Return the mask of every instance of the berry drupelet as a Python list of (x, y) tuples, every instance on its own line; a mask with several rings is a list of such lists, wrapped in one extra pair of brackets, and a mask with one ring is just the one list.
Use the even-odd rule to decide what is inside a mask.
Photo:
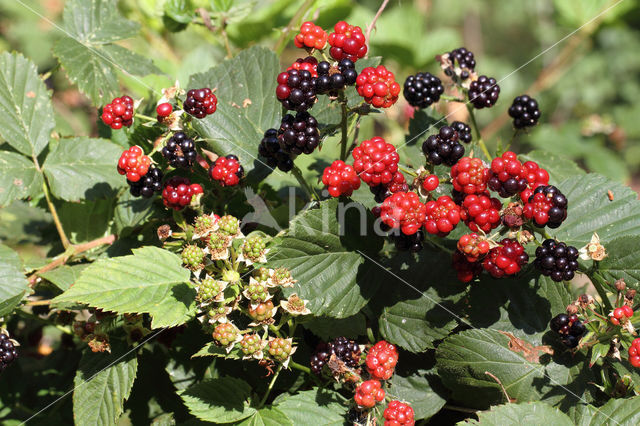
[(492, 159), (490, 174), (488, 184), (489, 188), (498, 193), (500, 197), (507, 198), (512, 196), (527, 189), (528, 182), (526, 177), (522, 177), (523, 168), (522, 164), (517, 158), (516, 154), (511, 151), (506, 151), (499, 157)]
[(472, 142), (472, 132), (470, 126), (465, 123), (459, 121), (455, 121), (449, 126), (458, 132), (459, 140), (464, 143), (468, 144)]
[(278, 131), (275, 129), (268, 129), (264, 134), (264, 136), (258, 148), (259, 155), (265, 158), (268, 166), (274, 168), (276, 167), (284, 172), (288, 172), (293, 168), (294, 164), (290, 153), (282, 149), (278, 137)]
[(312, 153), (317, 147), (320, 141), (320, 137), (318, 129), (318, 122), (313, 116), (306, 112), (298, 112), (295, 116), (287, 114), (282, 118), (280, 127), (278, 131), (278, 140), (283, 151), (288, 152), (293, 155), (306, 154)]
[(569, 348), (574, 348), (578, 346), (580, 339), (586, 332), (586, 328), (583, 323), (579, 320), (577, 315), (558, 314), (550, 322), (550, 326), (551, 330), (559, 334), (560, 334), (562, 343)]
[(307, 110), (312, 107), (316, 100), (315, 84), (311, 73), (306, 70), (297, 70), (293, 69), (288, 71), (283, 72), (278, 75), (277, 80), (278, 85), (276, 89), (276, 95), (278, 99), (282, 104), (285, 109), (301, 112)]
[(355, 84), (358, 76), (356, 71), (354, 62), (347, 58), (340, 60), (336, 67), (325, 61), (320, 62), (317, 67), (318, 78), (315, 81), (316, 94), (323, 94), (328, 93), (336, 96), (338, 91)]
[(552, 239), (547, 239), (535, 250), (536, 258), (534, 262), (534, 266), (541, 271), (543, 275), (548, 276), (554, 281), (559, 282), (564, 280), (569, 281), (574, 277), (575, 272), (578, 268), (578, 264), (577, 260), (579, 255), (578, 251), (575, 247), (566, 245), (564, 242), (558, 242)]
[(130, 192), (133, 196), (138, 197), (150, 198), (154, 193), (162, 191), (162, 180), (163, 174), (161, 170), (152, 166), (145, 175), (140, 178), (137, 182), (134, 182), (127, 180), (127, 182), (130, 187)]
[(197, 154), (194, 141), (188, 137), (185, 133), (180, 131), (175, 133), (167, 141), (165, 146), (162, 150), (162, 154), (172, 167), (177, 168), (190, 168), (196, 160)]
[(497, 102), (500, 92), (500, 88), (495, 79), (482, 75), (476, 80), (471, 82), (468, 93), (469, 101), (473, 104), (476, 109), (488, 108), (493, 106)]
[(513, 124), (516, 129), (522, 129), (526, 127), (531, 127), (536, 125), (541, 115), (537, 101), (526, 94), (516, 97), (514, 100), (508, 111), (509, 116), (513, 118)]
[(183, 105), (185, 112), (190, 115), (196, 118), (201, 119), (215, 112), (217, 108), (217, 98), (210, 88), (202, 88), (200, 89), (192, 89), (187, 92), (187, 97)]
[(448, 126), (443, 126), (437, 134), (429, 136), (423, 144), (422, 149), (427, 159), (427, 161), (434, 165), (445, 164), (452, 167), (464, 154), (465, 149), (459, 142), (459, 135), (454, 129)]
[(422, 73), (420, 72), (407, 78), (404, 84), (404, 89), (403, 93), (405, 98), (410, 105), (420, 108), (425, 108), (440, 100), (440, 96), (444, 93), (444, 88), (440, 79), (437, 77), (427, 72)]

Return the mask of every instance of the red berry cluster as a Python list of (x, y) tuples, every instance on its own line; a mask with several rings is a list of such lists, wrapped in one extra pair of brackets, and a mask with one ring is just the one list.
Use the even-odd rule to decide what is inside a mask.
[(326, 45), (328, 37), (327, 33), (319, 26), (316, 25), (312, 22), (308, 21), (301, 24), (300, 33), (295, 36), (294, 41), (295, 46), (299, 48), (308, 48), (322, 50)]
[(411, 406), (397, 400), (392, 400), (384, 411), (383, 416), (385, 420), (384, 426), (413, 426), (415, 423), (414, 416), (414, 412)]
[(377, 108), (387, 108), (393, 105), (397, 100), (402, 87), (396, 82), (394, 74), (381, 64), (375, 68), (371, 67), (364, 68), (356, 80), (356, 89), (359, 95), (363, 97), (366, 102)]
[(491, 164), (491, 169), (488, 184), (491, 189), (497, 192), (501, 197), (506, 198), (514, 195), (527, 189), (527, 179), (521, 176), (523, 171), (522, 164), (516, 157), (515, 152), (507, 151), (500, 157), (494, 158)]
[(466, 258), (470, 262), (476, 262), (490, 251), (490, 246), (489, 242), (486, 238), (482, 237), (476, 233), (472, 233), (461, 236), (457, 243), (457, 248)]
[(408, 235), (416, 234), (425, 219), (426, 206), (420, 202), (418, 195), (414, 192), (398, 192), (385, 199), (380, 209), (380, 217), (383, 223), (392, 228), (399, 228), (403, 234)]
[(519, 242), (513, 239), (503, 239), (498, 247), (493, 248), (485, 258), (482, 264), (483, 268), (491, 274), (495, 278), (501, 278), (507, 275), (514, 275), (520, 272), (522, 266), (526, 264), (529, 256), (525, 253), (524, 248)]
[(462, 157), (451, 169), (451, 175), (453, 188), (457, 191), (466, 194), (480, 194), (485, 192), (489, 178), (489, 169), (485, 167), (480, 158)]
[(399, 355), (397, 349), (394, 345), (383, 340), (378, 342), (369, 349), (366, 359), (367, 370), (372, 378), (380, 380), (386, 380), (390, 379), (394, 372), (395, 367), (398, 361)]
[(334, 32), (328, 36), (328, 41), (331, 46), (329, 53), (335, 60), (339, 61), (346, 58), (354, 62), (366, 55), (367, 49), (365, 37), (360, 27), (350, 25), (344, 21), (340, 21), (334, 25)]
[(628, 350), (629, 357), (629, 361), (633, 367), (640, 367), (640, 338), (635, 338), (637, 339), (634, 339), (631, 345)]
[(187, 92), (187, 97), (183, 105), (186, 113), (195, 117), (196, 118), (201, 119), (215, 112), (217, 108), (217, 98), (210, 88), (202, 88), (200, 89), (192, 89)]
[(549, 175), (547, 171), (539, 166), (535, 161), (526, 161), (523, 165), (522, 172), (520, 177), (526, 179), (528, 188), (520, 193), (520, 197), (525, 203), (533, 193), (534, 190), (541, 186), (548, 185), (549, 179)]
[(568, 199), (554, 186), (538, 186), (523, 207), (523, 213), (526, 218), (532, 220), (536, 226), (541, 227), (547, 226), (550, 228), (557, 228), (567, 218), (567, 211)]
[(430, 191), (434, 191), (439, 186), (440, 182), (438, 176), (433, 174), (430, 174), (423, 179), (421, 185), (423, 189), (430, 192)]
[(631, 307), (627, 305), (623, 305), (622, 307), (615, 308), (610, 315), (610, 321), (615, 325), (619, 325), (623, 318), (630, 318), (634, 315), (634, 311)]
[(461, 282), (465, 283), (469, 282), (476, 277), (482, 272), (482, 265), (478, 262), (471, 262), (466, 258), (465, 254), (458, 250), (456, 250), (452, 257), (452, 266), (456, 272), (458, 278)]
[(305, 58), (299, 58), (288, 67), (285, 71), (294, 70), (305, 70), (309, 72), (313, 78), (318, 77), (317, 70), (318, 61), (315, 57), (309, 56)]
[(229, 155), (225, 157), (218, 157), (215, 163), (211, 165), (209, 172), (211, 178), (219, 182), (223, 186), (233, 186), (238, 184), (243, 175), (244, 171), (238, 159), (235, 155)]
[(338, 197), (341, 195), (351, 196), (353, 191), (360, 187), (360, 180), (353, 167), (340, 160), (336, 160), (328, 167), (324, 169), (322, 180), (323, 184), (327, 186), (329, 194), (333, 197)]
[(113, 99), (111, 103), (104, 106), (101, 118), (105, 124), (116, 130), (120, 129), (124, 126), (127, 127), (131, 126), (133, 122), (134, 106), (134, 102), (132, 98), (126, 95), (121, 97)]
[(194, 195), (203, 193), (203, 187), (199, 184), (191, 184), (189, 179), (181, 177), (173, 177), (166, 182), (162, 193), (163, 201), (164, 205), (168, 208), (172, 208), (175, 210), (180, 210), (190, 204)]
[(426, 218), (424, 222), (424, 226), (428, 233), (440, 236), (447, 236), (457, 225), (461, 218), (461, 208), (448, 196), (440, 196), (437, 200), (433, 201), (433, 200), (426, 203)]
[(385, 391), (382, 389), (380, 380), (367, 380), (357, 386), (354, 399), (358, 406), (364, 408), (370, 408), (374, 407), (376, 403), (384, 400), (385, 396)]
[(500, 211), (502, 204), (498, 199), (489, 197), (488, 193), (477, 195), (469, 195), (465, 197), (462, 203), (462, 208), (460, 214), (461, 218), (472, 231), (477, 231), (481, 230), (487, 232), (499, 226), (501, 222)]
[(123, 152), (119, 160), (117, 168), (119, 174), (124, 175), (126, 174), (127, 179), (132, 182), (138, 182), (142, 176), (143, 176), (147, 173), (151, 163), (151, 159), (143, 153), (143, 149), (138, 146), (134, 146)]
[(371, 139), (363, 141), (360, 145), (353, 149), (352, 154), (354, 161), (353, 167), (364, 182), (371, 186), (385, 185), (390, 183), (393, 179), (398, 169), (399, 156), (394, 146), (388, 143), (381, 137), (375, 137)]

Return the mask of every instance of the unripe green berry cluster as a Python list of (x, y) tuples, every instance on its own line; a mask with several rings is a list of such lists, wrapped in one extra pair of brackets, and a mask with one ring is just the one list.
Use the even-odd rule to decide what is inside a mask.
[(223, 346), (227, 346), (235, 341), (238, 335), (238, 330), (233, 324), (229, 323), (223, 323), (216, 326), (213, 333), (213, 337), (216, 342)]
[(269, 297), (269, 293), (267, 288), (264, 284), (257, 282), (251, 282), (247, 288), (247, 296), (252, 303), (263, 302)]
[(261, 349), (261, 341), (260, 337), (256, 334), (246, 334), (240, 342), (241, 349), (244, 355), (253, 355)]
[(268, 346), (268, 352), (271, 357), (275, 360), (281, 362), (285, 362), (289, 357), (292, 349), (292, 345), (288, 340), (281, 338), (274, 338), (269, 341)]
[(198, 292), (199, 299), (204, 301), (212, 299), (216, 297), (224, 288), (224, 283), (216, 280), (209, 276), (203, 279), (199, 287)]
[(182, 259), (183, 263), (189, 267), (196, 268), (202, 266), (205, 254), (202, 248), (195, 245), (187, 245), (182, 252)]
[(233, 216), (229, 215), (225, 215), (219, 219), (218, 223), (219, 231), (226, 235), (233, 236), (238, 234), (239, 228), (239, 220)]
[(247, 258), (255, 261), (260, 258), (266, 248), (266, 244), (263, 239), (259, 236), (253, 236), (246, 239), (242, 248), (243, 255)]
[(270, 273), (268, 269), (264, 267), (261, 267), (261, 268), (254, 270), (252, 275), (256, 280), (260, 282), (264, 282), (268, 280), (270, 276)]

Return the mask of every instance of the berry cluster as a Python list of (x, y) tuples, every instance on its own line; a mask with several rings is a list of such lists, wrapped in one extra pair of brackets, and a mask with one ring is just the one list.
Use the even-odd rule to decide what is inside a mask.
[(0, 371), (2, 371), (18, 357), (18, 354), (13, 341), (9, 337), (8, 335), (3, 332), (0, 332)]
[(526, 203), (523, 208), (523, 213), (526, 218), (532, 220), (536, 226), (541, 227), (547, 226), (550, 228), (558, 228), (567, 216), (567, 211), (568, 199), (554, 186), (538, 186), (535, 190)]
[(292, 69), (279, 74), (277, 78), (278, 85), (276, 89), (276, 95), (278, 99), (286, 110), (305, 111), (312, 107), (316, 100), (315, 83), (311, 73), (306, 70), (300, 70)]
[(523, 247), (518, 241), (511, 239), (503, 239), (498, 247), (491, 249), (485, 258), (482, 264), (483, 268), (491, 275), (495, 278), (501, 278), (507, 275), (516, 275), (528, 261), (528, 256)]
[(180, 131), (175, 133), (168, 139), (166, 144), (162, 150), (162, 154), (172, 167), (177, 168), (190, 168), (196, 160), (197, 154), (194, 141), (187, 136), (184, 132)]
[(280, 127), (278, 131), (278, 139), (282, 150), (293, 155), (306, 154), (312, 153), (317, 147), (320, 141), (318, 126), (318, 122), (314, 117), (305, 111), (299, 112), (294, 116), (288, 113), (282, 118)]
[(409, 186), (403, 174), (398, 170), (392, 177), (391, 181), (387, 183), (375, 186), (371, 186), (370, 189), (371, 193), (375, 195), (374, 196), (375, 201), (381, 203), (389, 197), (394, 194), (398, 192), (409, 192)]
[(472, 142), (472, 134), (470, 126), (465, 123), (459, 121), (455, 121), (449, 126), (458, 132), (459, 140), (464, 143), (468, 144)]
[(213, 114), (217, 108), (217, 98), (210, 88), (203, 88), (199, 89), (192, 89), (188, 91), (186, 99), (183, 105), (185, 112), (194, 117), (200, 119), (204, 118), (208, 115)]
[(356, 87), (358, 94), (364, 98), (365, 102), (372, 105), (377, 108), (388, 108), (396, 103), (401, 87), (395, 80), (394, 74), (381, 64), (375, 68), (371, 67), (364, 68), (356, 80)]
[(188, 267), (194, 269), (199, 269), (202, 267), (205, 254), (203, 249), (196, 245), (188, 245), (184, 247), (181, 255), (183, 263)]
[(439, 101), (440, 97), (444, 92), (444, 87), (440, 79), (428, 72), (420, 72), (415, 75), (411, 75), (405, 80), (403, 94), (409, 104), (415, 107), (421, 108), (425, 108)]
[(130, 187), (130, 192), (133, 196), (137, 197), (141, 196), (145, 198), (149, 198), (156, 192), (160, 192), (162, 189), (162, 180), (163, 174), (161, 170), (155, 167), (151, 166), (148, 170), (146, 174), (141, 177), (137, 182), (133, 182), (127, 179), (127, 182)]
[(457, 163), (453, 165), (450, 172), (452, 180), (451, 180), (454, 190), (466, 194), (480, 194), (486, 191), (489, 178), (489, 170), (479, 158), (463, 157)]
[(522, 163), (518, 160), (516, 154), (511, 151), (506, 151), (499, 157), (493, 159), (491, 163), (491, 167), (488, 185), (490, 189), (498, 193), (500, 197), (507, 198), (527, 189), (527, 178), (521, 176), (523, 171)]
[(452, 266), (456, 272), (458, 278), (461, 282), (465, 283), (469, 282), (476, 277), (482, 272), (482, 267), (481, 263), (477, 262), (471, 262), (466, 258), (465, 254), (458, 250), (456, 250), (452, 257)]
[(293, 161), (289, 152), (283, 150), (280, 145), (278, 137), (278, 131), (275, 129), (268, 129), (264, 134), (264, 136), (258, 148), (259, 155), (265, 158), (268, 166), (274, 168), (276, 167), (285, 172), (290, 171), (294, 165)]
[(398, 235), (392, 235), (393, 242), (397, 250), (401, 251), (405, 251), (418, 252), (422, 250), (423, 246), (424, 237), (424, 233), (422, 230), (418, 230), (417, 232), (411, 235), (406, 235), (402, 233)]
[(637, 338), (633, 340), (631, 345), (628, 350), (629, 360), (632, 366), (636, 367), (640, 367), (640, 338)]
[(385, 420), (384, 426), (413, 426), (415, 423), (414, 416), (414, 412), (411, 406), (397, 400), (391, 400), (382, 414)]
[(255, 354), (261, 350), (263, 342), (258, 334), (245, 334), (240, 342), (241, 350), (245, 356), (250, 356)]
[(261, 259), (265, 252), (266, 248), (266, 243), (264, 239), (259, 235), (254, 235), (246, 239), (242, 247), (243, 256), (253, 262), (257, 262)]
[(333, 95), (337, 95), (337, 91), (341, 90), (356, 83), (358, 75), (356, 71), (354, 62), (346, 58), (339, 61), (336, 67), (325, 61), (320, 62), (317, 67), (317, 73), (318, 77), (315, 81), (316, 94), (324, 94), (329, 93)]
[[(473, 53), (464, 47), (460, 47), (448, 53), (448, 58), (451, 62), (454, 67), (458, 66), (461, 69), (460, 78), (464, 80), (469, 77), (471, 72), (475, 69), (476, 63)], [(450, 76), (454, 75), (454, 70), (449, 68), (445, 70), (446, 74)]]
[(476, 262), (490, 251), (490, 243), (486, 238), (482, 237), (476, 233), (471, 233), (461, 236), (457, 243), (457, 248), (466, 258), (470, 262)]
[(162, 194), (164, 205), (168, 208), (172, 208), (175, 210), (180, 210), (190, 204), (194, 195), (201, 194), (204, 192), (202, 186), (199, 184), (192, 184), (189, 179), (181, 177), (173, 177), (165, 183)]
[(480, 231), (487, 232), (499, 226), (501, 222), (500, 211), (502, 204), (498, 199), (489, 197), (486, 193), (477, 195), (474, 194), (466, 196), (462, 202), (460, 216), (467, 226), (473, 231)]
[(273, 317), (274, 313), (274, 305), (271, 299), (264, 302), (250, 306), (248, 312), (249, 316), (256, 321), (261, 322), (268, 320)]
[(396, 347), (393, 345), (383, 340), (378, 342), (369, 349), (366, 359), (366, 366), (369, 373), (372, 378), (380, 380), (386, 380), (390, 379), (394, 372), (395, 367), (398, 361), (399, 355)]
[(364, 182), (371, 186), (385, 185), (391, 182), (398, 169), (399, 156), (394, 146), (388, 143), (381, 137), (375, 137), (371, 139), (363, 141), (360, 145), (353, 149), (352, 154), (354, 161), (353, 167)]
[(425, 219), (425, 215), (428, 211), (428, 207), (420, 201), (419, 196), (414, 192), (398, 192), (385, 199), (380, 209), (380, 217), (383, 222), (391, 228), (399, 228), (402, 233), (406, 235), (411, 235), (417, 232)]
[(357, 386), (354, 398), (355, 401), (358, 406), (364, 408), (370, 408), (374, 407), (376, 403), (384, 400), (385, 396), (385, 391), (382, 389), (380, 380), (367, 380)]
[(444, 195), (435, 200), (429, 201), (425, 204), (426, 210), (426, 217), (424, 222), (424, 226), (427, 232), (440, 236), (447, 236), (457, 225), (461, 218), (461, 208), (455, 203), (451, 197)]
[(569, 348), (574, 348), (579, 345), (580, 338), (586, 333), (586, 328), (576, 315), (559, 314), (550, 320), (550, 326), (551, 330), (560, 334), (562, 343)]
[(344, 21), (340, 21), (334, 25), (334, 32), (328, 36), (328, 42), (331, 47), (329, 51), (330, 55), (336, 60), (349, 59), (354, 62), (363, 57), (367, 52), (367, 47), (365, 38), (361, 28), (357, 26), (350, 25)]
[(211, 165), (209, 172), (210, 177), (218, 182), (223, 186), (232, 186), (237, 185), (244, 174), (244, 169), (240, 164), (238, 158), (234, 155), (228, 155), (225, 157), (218, 157), (215, 163)]
[[(219, 281), (207, 275), (202, 281), (198, 289), (198, 299), (202, 301), (207, 301), (215, 298), (218, 294), (224, 290), (225, 284), (223, 281)], [(184, 254), (183, 256), (183, 263), (184, 261)]]
[(316, 58), (312, 56), (309, 56), (305, 58), (299, 58), (288, 67), (285, 71), (294, 70), (299, 70), (297, 71), (305, 70), (309, 72), (314, 78), (318, 76), (317, 70), (318, 62)]
[(513, 124), (516, 129), (521, 129), (527, 127), (531, 127), (536, 125), (541, 115), (537, 101), (526, 94), (516, 97), (508, 110), (509, 116), (513, 118)]
[(563, 242), (557, 242), (556, 240), (546, 239), (541, 246), (537, 247), (535, 254), (534, 266), (541, 271), (544, 276), (549, 276), (553, 281), (560, 282), (564, 280), (568, 281), (572, 279), (576, 270), (578, 269), (578, 263), (577, 261), (579, 254), (578, 250), (572, 246), (568, 246)]
[(352, 166), (347, 164), (340, 160), (336, 160), (330, 166), (325, 168), (323, 172), (322, 179), (323, 184), (327, 186), (329, 194), (333, 197), (338, 197), (342, 195), (351, 196), (354, 190), (358, 189), (360, 186), (360, 179)]
[(274, 338), (269, 340), (268, 345), (268, 352), (271, 357), (277, 361), (281, 362), (285, 362), (289, 357), (292, 351), (292, 345), (290, 339), (278, 338)]
[(469, 100), (476, 109), (488, 108), (493, 106), (497, 102), (500, 92), (500, 88), (495, 79), (482, 75), (476, 80), (471, 82), (468, 93)]
[(428, 162), (434, 165), (445, 164), (453, 167), (464, 154), (465, 149), (459, 142), (459, 137), (458, 132), (451, 127), (447, 126), (443, 126), (437, 134), (429, 136), (423, 144), (422, 150), (426, 157)]
[(121, 97), (113, 99), (111, 103), (104, 106), (101, 118), (104, 123), (115, 130), (121, 129), (123, 127), (129, 127), (133, 124), (134, 106), (134, 102), (132, 98), (126, 95)]
[(539, 166), (536, 162), (530, 161), (526, 161), (522, 166), (523, 168), (520, 177), (526, 179), (527, 183), (527, 188), (519, 193), (520, 199), (526, 202), (533, 193), (534, 190), (540, 186), (548, 185), (549, 179), (549, 175), (547, 171)]
[(228, 346), (236, 341), (239, 334), (238, 329), (232, 324), (227, 322), (228, 323), (222, 323), (216, 326), (212, 335), (216, 343), (222, 346)]
[(615, 325), (620, 325), (621, 321), (624, 321), (625, 318), (629, 318), (633, 317), (634, 313), (633, 308), (626, 304), (621, 307), (615, 308), (609, 315), (611, 323)]
[(144, 155), (143, 150), (138, 146), (134, 146), (123, 152), (118, 162), (117, 169), (120, 175), (125, 175), (130, 182), (138, 182), (148, 171), (151, 164), (151, 160), (148, 156)]
[(295, 46), (299, 48), (305, 48), (322, 50), (326, 45), (328, 37), (327, 33), (319, 26), (316, 25), (312, 22), (308, 21), (301, 24), (300, 33), (295, 36), (294, 41)]

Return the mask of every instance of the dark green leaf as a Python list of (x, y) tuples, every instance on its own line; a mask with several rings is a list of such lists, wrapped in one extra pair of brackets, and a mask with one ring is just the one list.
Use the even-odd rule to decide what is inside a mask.
[(42, 176), (37, 170), (33, 162), (21, 155), (13, 152), (4, 151), (0, 151), (0, 207), (8, 205), (15, 199), (23, 199), (37, 194), (42, 191)]
[(41, 277), (52, 283), (61, 290), (64, 291), (68, 290), (77, 280), (84, 269), (90, 265), (86, 264), (80, 264), (72, 266), (63, 265), (53, 270), (38, 274)]
[(133, 197), (128, 190), (118, 198), (114, 214), (114, 222), (116, 230), (118, 234), (127, 228), (134, 228), (142, 225), (153, 215), (155, 211), (152, 198)]
[(531, 403), (511, 404), (505, 404), (494, 407), (489, 411), (478, 412), (478, 420), (471, 420), (457, 424), (469, 424), (487, 426), (501, 426), (507, 424), (547, 424), (557, 426), (571, 426), (573, 424), (570, 418), (559, 410), (541, 402), (529, 402)]
[(303, 323), (304, 327), (310, 330), (319, 337), (326, 341), (338, 336), (343, 336), (355, 339), (360, 336), (366, 335), (366, 318), (360, 313), (350, 317), (339, 319), (327, 317), (315, 317)]
[(447, 400), (433, 389), (431, 383), (438, 380), (438, 378), (424, 370), (418, 370), (416, 373), (408, 377), (403, 377), (395, 373), (390, 382), (391, 386), (387, 389), (387, 394), (390, 398), (402, 401), (409, 401), (414, 411), (415, 420), (425, 419), (429, 419), (441, 409), (445, 404)]
[(609, 255), (603, 260), (599, 262), (598, 268), (595, 273), (601, 277), (612, 286), (616, 279), (625, 279), (628, 286), (637, 289), (639, 288), (638, 282), (640, 281), (640, 250), (638, 250), (640, 242), (640, 236), (628, 236), (615, 239), (605, 246)]
[(326, 389), (315, 388), (311, 390), (304, 391), (292, 396), (286, 396), (277, 403), (276, 408), (286, 415), (295, 425), (309, 424), (310, 419), (313, 419), (313, 424), (319, 426), (330, 425), (342, 425), (344, 422), (344, 417), (347, 411), (347, 407), (344, 399), (339, 393)]
[(239, 423), (239, 425), (246, 426), (293, 426), (293, 422), (282, 412), (276, 408), (272, 407), (265, 407), (256, 412), (255, 414)]
[(0, 283), (3, 283), (0, 286), (0, 316), (9, 315), (20, 302), (29, 289), (28, 283), (22, 272), (22, 265), (20, 259), (16, 253), (8, 247), (0, 244)]
[(183, 391), (180, 395), (190, 412), (199, 419), (215, 423), (227, 423), (236, 422), (246, 418), (254, 414), (256, 410), (248, 405), (247, 400), (251, 392), (251, 387), (245, 382), (239, 379), (231, 377), (222, 377), (214, 379), (207, 379)]

